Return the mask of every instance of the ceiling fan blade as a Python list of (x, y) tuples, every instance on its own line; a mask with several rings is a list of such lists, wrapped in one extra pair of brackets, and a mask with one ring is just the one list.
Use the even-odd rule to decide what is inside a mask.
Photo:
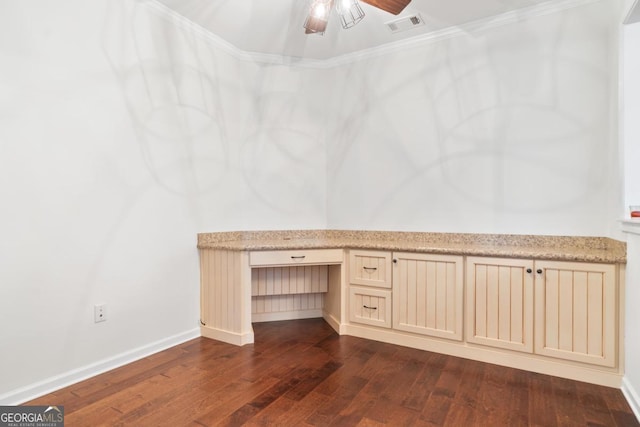
[(412, 0), (360, 0), (363, 2), (393, 14), (398, 15)]

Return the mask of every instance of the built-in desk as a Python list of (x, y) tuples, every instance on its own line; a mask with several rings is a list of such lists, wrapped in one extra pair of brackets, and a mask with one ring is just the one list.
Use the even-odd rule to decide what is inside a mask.
[(576, 237), (317, 230), (204, 233), (198, 235), (201, 266), (201, 332), (203, 336), (238, 345), (254, 342), (252, 322), (322, 317), (339, 333), (437, 352), (599, 384), (619, 387), (624, 368), (622, 345), (626, 247), (624, 243), (600, 237)]

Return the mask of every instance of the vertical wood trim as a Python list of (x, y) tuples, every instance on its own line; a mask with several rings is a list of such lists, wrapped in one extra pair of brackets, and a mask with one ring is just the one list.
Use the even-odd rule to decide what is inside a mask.
[(511, 325), (512, 321), (511, 316), (511, 287), (512, 269), (508, 267), (498, 267), (498, 294), (496, 299), (498, 306), (498, 339), (506, 341), (511, 341)]
[(318, 293), (327, 292), (328, 288), (328, 271), (330, 266), (319, 265), (317, 266), (266, 267), (254, 267), (251, 271), (252, 296), (280, 295), (307, 293)]
[(559, 349), (570, 352), (573, 351), (573, 271), (561, 270), (559, 273), (559, 299), (558, 303), (559, 311)]
[(487, 326), (487, 338), (498, 340), (499, 338), (498, 332), (499, 316), (499, 266), (495, 265), (487, 265), (487, 304), (486, 308)]
[[(475, 297), (470, 305), (475, 308), (475, 327), (469, 329), (474, 336), (485, 337), (487, 336), (487, 302), (488, 298), (487, 291), (487, 276), (488, 274), (486, 265), (472, 265), (473, 270), (471, 273), (475, 279), (475, 286), (468, 286), (468, 288), (471, 296), (475, 294)], [(474, 283), (473, 281), (468, 283)]]
[(408, 260), (407, 263), (406, 292), (406, 299), (407, 303), (406, 314), (406, 322), (413, 325), (416, 324), (417, 314), (417, 301), (416, 294), (417, 278), (416, 274), (417, 268), (417, 262), (414, 260)]
[(426, 274), (428, 262), (420, 262), (416, 264), (416, 309), (417, 307), (416, 325), (425, 328), (427, 325), (427, 315), (429, 307), (427, 297), (427, 285)]
[(545, 314), (547, 321), (541, 330), (546, 330), (546, 339), (542, 338), (538, 341), (549, 347), (555, 348), (559, 348), (559, 335), (560, 319), (559, 315), (560, 311), (559, 302), (560, 297), (559, 282), (559, 278), (558, 271), (547, 269), (545, 273), (547, 290), (544, 290), (544, 282), (537, 286), (540, 292), (545, 292), (545, 299), (538, 302), (538, 305), (545, 305), (546, 309)]
[(439, 262), (438, 261), (436, 269), (436, 329), (441, 330), (446, 330), (446, 311), (447, 303), (446, 299), (447, 295), (446, 284), (446, 264)]
[(426, 264), (427, 275), (426, 279), (427, 283), (426, 285), (427, 289), (426, 296), (427, 300), (426, 304), (427, 310), (426, 320), (427, 319), (426, 327), (435, 330), (437, 322), (436, 318), (437, 316), (437, 308), (436, 287), (437, 279), (436, 281), (437, 273), (436, 275), (437, 265), (435, 261), (427, 261)]
[[(573, 303), (574, 308), (573, 313), (573, 323), (574, 327), (573, 334), (573, 351), (588, 354), (588, 326), (589, 322), (588, 315), (588, 288), (587, 283), (588, 273), (580, 271), (573, 274), (573, 294), (574, 298)], [(602, 312), (601, 310), (593, 315), (592, 320), (599, 323)]]
[(511, 320), (509, 341), (516, 342), (525, 342), (525, 328), (524, 321), (525, 317), (524, 296), (523, 292), (525, 288), (524, 285), (524, 278), (523, 276), (524, 270), (518, 269), (511, 269), (510, 286), (510, 300), (509, 298), (510, 311), (509, 315)]
[(604, 288), (602, 284), (604, 281), (601, 274), (595, 273), (589, 273), (587, 281), (587, 319), (588, 339), (587, 348), (585, 352), (591, 355), (604, 357), (603, 351), (604, 349), (604, 340), (603, 336), (604, 330), (603, 307), (604, 297)]

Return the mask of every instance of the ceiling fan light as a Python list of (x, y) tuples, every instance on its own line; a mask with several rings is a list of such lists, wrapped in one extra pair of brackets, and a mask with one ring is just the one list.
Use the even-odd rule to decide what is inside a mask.
[(304, 26), (306, 34), (316, 34), (323, 35), (326, 29), (332, 5), (333, 5), (333, 0), (312, 0), (307, 18), (305, 19)]
[(336, 7), (336, 11), (340, 17), (342, 28), (347, 29), (353, 27), (363, 19), (365, 15), (357, 0), (338, 0), (338, 3)]

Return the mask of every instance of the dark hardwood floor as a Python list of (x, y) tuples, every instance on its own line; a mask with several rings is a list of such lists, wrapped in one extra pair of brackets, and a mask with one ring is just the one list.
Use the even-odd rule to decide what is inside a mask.
[(221, 425), (306, 426), (639, 426), (620, 390), (594, 385), (346, 336), (340, 337), (321, 319), (254, 324), (256, 344), (238, 347), (203, 338), (196, 339), (35, 400), (28, 404), (64, 405), (66, 426), (156, 426)]

